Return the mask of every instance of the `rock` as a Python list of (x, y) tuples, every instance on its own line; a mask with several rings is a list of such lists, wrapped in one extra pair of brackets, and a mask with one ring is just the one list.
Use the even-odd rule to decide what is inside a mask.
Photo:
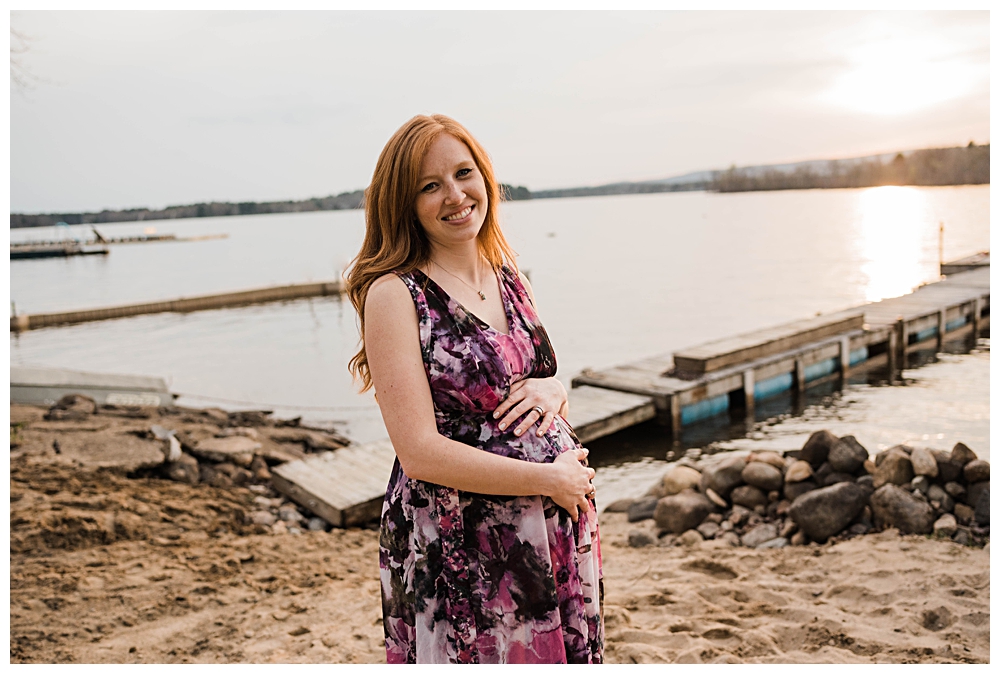
[(739, 505), (735, 505), (732, 509), (727, 521), (734, 526), (741, 526), (746, 522), (747, 522), (751, 515), (751, 510)]
[(724, 532), (733, 530), (733, 523), (728, 520), (724, 520), (726, 521), (721, 522), (719, 526), (720, 526), (720, 530)]
[(790, 519), (785, 522), (779, 533), (780, 537), (790, 539), (794, 533), (798, 531), (798, 525), (792, 520)]
[(918, 491), (927, 496), (930, 486), (930, 480), (924, 475), (918, 475), (912, 479), (910, 483), (910, 487), (911, 491)]
[(980, 491), (974, 511), (974, 519), (977, 524), (984, 527), (990, 524), (990, 492), (988, 487), (984, 490)]
[(798, 483), (806, 480), (813, 476), (812, 466), (807, 461), (797, 460), (787, 470), (784, 477), (786, 483)]
[(202, 462), (199, 466), (200, 481), (215, 487), (222, 488), (228, 488), (233, 486), (232, 480), (228, 475), (223, 472), (219, 471), (213, 466)]
[(873, 476), (869, 474), (870, 475), (864, 475), (856, 479), (855, 483), (867, 490), (869, 494), (873, 492), (874, 488), (873, 484), (874, 480)]
[(265, 460), (260, 456), (255, 456), (250, 466), (250, 470), (253, 474), (254, 479), (260, 482), (265, 482), (270, 480), (271, 474)]
[(990, 483), (989, 481), (980, 482), (974, 483), (968, 486), (965, 498), (965, 503), (974, 508), (978, 502), (981, 494), (985, 491), (988, 492)]
[(731, 499), (734, 504), (743, 506), (747, 508), (753, 509), (759, 506), (766, 506), (768, 502), (767, 495), (759, 488), (749, 485), (742, 485), (732, 490)]
[(944, 483), (955, 482), (963, 478), (963, 469), (964, 465), (949, 459), (942, 461), (938, 459), (938, 480)]
[(51, 407), (44, 417), (45, 420), (53, 421), (74, 420), (83, 420), (96, 413), (96, 402), (91, 398), (81, 394), (67, 394)]
[(778, 502), (781, 498), (781, 491), (774, 490), (767, 493), (767, 497), (769, 502), (773, 504)]
[(635, 501), (627, 508), (627, 518), (629, 522), (638, 522), (653, 517), (659, 499), (655, 497), (647, 496)]
[(778, 537), (765, 542), (755, 547), (758, 549), (768, 549), (781, 548), (786, 547), (789, 543), (788, 539), (783, 537)]
[(871, 502), (876, 524), (883, 527), (888, 526), (894, 527), (904, 534), (926, 534), (931, 533), (934, 520), (933, 510), (929, 504), (902, 488), (894, 484), (886, 484), (875, 491), (871, 498)]
[(845, 482), (849, 482), (853, 483), (856, 481), (854, 475), (848, 473), (834, 472), (831, 473), (825, 478), (823, 486), (831, 486), (838, 483)]
[(694, 529), (686, 531), (678, 537), (678, 541), (682, 546), (689, 547), (700, 545), (702, 543), (703, 539), (700, 533)]
[(705, 518), (712, 509), (712, 504), (707, 497), (692, 490), (687, 490), (678, 494), (661, 498), (656, 505), (653, 517), (658, 527), (672, 533), (679, 534), (697, 527)]
[(808, 543), (808, 538), (803, 531), (799, 531), (794, 534), (790, 540), (790, 544), (797, 546), (804, 545)]
[(933, 525), (933, 532), (936, 537), (945, 537), (949, 538), (957, 531), (958, 525), (954, 516), (950, 514), (945, 514), (936, 520)]
[(221, 429), (216, 435), (216, 437), (229, 437), (236, 436), (247, 437), (255, 440), (259, 439), (259, 433), (256, 429), (248, 427), (230, 427)]
[(637, 529), (634, 529), (628, 532), (628, 542), (629, 546), (634, 548), (645, 547), (656, 544), (656, 539), (651, 534), (646, 531)]
[(868, 451), (851, 435), (840, 438), (829, 450), (828, 461), (835, 472), (854, 474), (860, 469), (869, 456)]
[(853, 483), (846, 482), (815, 490), (803, 495), (792, 504), (789, 514), (802, 531), (811, 539), (821, 542), (844, 529), (863, 510), (869, 494), (861, 487)]
[(915, 475), (920, 476), (925, 476), (932, 479), (938, 476), (938, 464), (934, 456), (929, 450), (922, 448), (915, 448), (910, 456), (912, 467)]
[(969, 462), (964, 466), (963, 473), (965, 480), (969, 483), (976, 483), (990, 480), (990, 464), (982, 460), (976, 459)]
[(971, 542), (971, 534), (967, 529), (959, 528), (953, 537), (954, 541), (959, 544), (968, 546)]
[(814, 480), (818, 485), (822, 485), (828, 475), (834, 472), (832, 468), (827, 461), (814, 470)]
[(278, 517), (285, 522), (294, 523), (304, 522), (305, 518), (294, 505), (288, 504), (279, 508), (278, 513)]
[(922, 626), (926, 629), (936, 632), (951, 626), (955, 622), (955, 618), (948, 608), (942, 606), (935, 609), (924, 611), (921, 617)]
[(169, 479), (193, 485), (198, 484), (200, 477), (199, 465), (195, 457), (183, 452), (180, 457), (175, 461), (167, 463), (163, 466), (164, 473)]
[(251, 521), (255, 524), (257, 524), (270, 527), (276, 523), (276, 517), (271, 512), (258, 510), (251, 513)]
[(774, 524), (766, 523), (755, 526), (748, 531), (740, 538), (743, 546), (755, 548), (763, 543), (779, 537), (777, 528)]
[(945, 491), (954, 499), (959, 500), (966, 495), (966, 489), (960, 484), (956, 482), (947, 482), (944, 487)]
[(643, 496), (646, 497), (652, 497), (658, 500), (660, 498), (666, 495), (663, 486), (662, 481), (659, 481), (651, 486), (645, 493)]
[(307, 527), (308, 531), (325, 531), (327, 526), (326, 521), (321, 518), (317, 517), (313, 517), (308, 520)]
[(287, 525), (284, 521), (278, 520), (271, 526), (271, 533), (277, 535), (285, 534), (288, 533), (288, 529)]
[(784, 471), (785, 467), (785, 460), (780, 453), (772, 451), (759, 451), (751, 454), (748, 458), (748, 462), (762, 462), (771, 465), (780, 471)]
[(863, 467), (864, 471), (869, 475), (874, 475), (876, 469), (876, 465), (874, 461), (869, 459), (864, 462)]
[(927, 494), (928, 499), (933, 506), (937, 502), (939, 510), (946, 512), (951, 512), (954, 508), (954, 501), (948, 493), (937, 484), (932, 484), (929, 488)]
[(619, 499), (606, 506), (603, 510), (606, 512), (626, 512), (633, 502), (634, 504), (634, 499)]
[(975, 514), (975, 509), (963, 503), (956, 503), (953, 510), (953, 513), (959, 523), (965, 525), (971, 522), (974, 518)]
[(972, 450), (963, 443), (959, 442), (954, 446), (950, 456), (950, 460), (960, 464), (963, 466), (972, 461), (976, 460), (978, 457)]
[(713, 512), (707, 516), (705, 521), (712, 522), (716, 524), (721, 524), (723, 520), (722, 514), (717, 512)]
[(910, 483), (914, 476), (912, 466), (909, 455), (897, 448), (887, 450), (886, 455), (873, 476), (873, 485), (876, 490), (887, 484), (904, 485)]
[(784, 480), (780, 469), (768, 463), (761, 461), (750, 461), (741, 472), (742, 480), (747, 484), (767, 492), (780, 489), (783, 487)]
[(793, 503), (801, 496), (813, 490), (817, 489), (818, 485), (810, 479), (802, 482), (792, 483), (786, 483), (784, 490), (784, 497)]
[(697, 489), (701, 481), (701, 473), (693, 468), (686, 466), (676, 466), (662, 478), (663, 495), (668, 496), (680, 493), (686, 489)]
[(818, 467), (826, 461), (831, 449), (839, 439), (827, 430), (821, 430), (813, 433), (806, 442), (801, 450), (799, 458), (809, 463), (814, 467)]
[(727, 544), (733, 547), (736, 547), (740, 545), (740, 538), (735, 532), (731, 531), (727, 531), (720, 536), (719, 540), (723, 541)]
[(222, 438), (210, 438), (199, 441), (192, 449), (193, 453), (202, 458), (217, 462), (230, 461), (242, 466), (250, 466), (253, 460), (255, 451), (261, 448), (261, 444), (249, 438), (241, 436)]
[(677, 535), (661, 531), (657, 534), (659, 539), (658, 544), (661, 547), (672, 547), (677, 541)]
[(742, 472), (746, 465), (746, 458), (737, 456), (725, 458), (714, 466), (703, 470), (701, 481), (701, 490), (703, 494), (707, 489), (711, 489), (724, 498), (737, 486), (743, 483)]
[(859, 522), (852, 525), (848, 528), (848, 532), (854, 535), (863, 535), (869, 532), (871, 528), (869, 525), (863, 522)]
[(710, 488), (705, 490), (705, 494), (713, 504), (719, 507), (724, 509), (728, 507), (727, 501), (720, 496), (713, 490)]
[(778, 502), (775, 509), (775, 515), (782, 517), (786, 516), (791, 505), (791, 501), (784, 499)]
[(696, 528), (697, 530), (706, 540), (714, 538), (720, 530), (720, 525), (709, 521), (705, 521)]

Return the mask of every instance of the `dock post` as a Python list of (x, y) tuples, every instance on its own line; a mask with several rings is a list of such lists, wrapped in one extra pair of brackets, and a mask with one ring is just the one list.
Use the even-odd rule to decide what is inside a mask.
[(888, 334), (887, 346), (888, 376), (890, 385), (895, 382), (897, 370), (900, 369), (898, 354), (897, 331), (894, 327)]
[(896, 334), (896, 344), (898, 351), (897, 363), (898, 371), (901, 372), (906, 368), (907, 362), (907, 336), (906, 323), (904, 318), (900, 317), (897, 321), (894, 330)]
[(745, 411), (747, 418), (752, 420), (754, 416), (755, 406), (754, 393), (755, 381), (753, 368), (743, 371), (743, 386), (745, 405)]
[(805, 367), (801, 358), (797, 358), (795, 361), (795, 371), (794, 373), (797, 392), (800, 394), (804, 393), (806, 388)]
[(669, 404), (671, 424), (671, 431), (672, 437), (675, 442), (680, 440), (682, 424), (681, 407), (679, 395), (675, 394), (670, 396), (669, 400)]
[(938, 313), (937, 342), (937, 351), (943, 351), (944, 349), (946, 322), (946, 312), (947, 308), (943, 307)]
[(973, 327), (974, 343), (979, 337), (981, 323), (982, 301), (982, 297), (976, 297), (973, 304), (973, 320), (972, 318)]
[(850, 366), (850, 336), (843, 336), (840, 340), (840, 371), (842, 378), (846, 380)]

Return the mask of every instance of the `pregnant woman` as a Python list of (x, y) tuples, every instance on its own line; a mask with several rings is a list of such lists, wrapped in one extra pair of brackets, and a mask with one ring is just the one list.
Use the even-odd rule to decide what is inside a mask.
[(346, 281), (349, 295), (361, 319), (361, 349), (350, 362), (351, 370), (366, 390), (373, 386), (396, 456), (382, 510), (380, 548), (383, 618), (388, 663), (598, 663), (603, 661), (602, 570), (591, 468), (586, 466), (586, 454), (566, 420), (568, 394), (555, 376), (556, 356), (538, 316), (528, 280), (519, 273), (498, 221), (500, 190), (487, 154), (463, 126), (443, 115), (413, 117), (396, 132), (383, 149), (365, 197), (366, 235)]

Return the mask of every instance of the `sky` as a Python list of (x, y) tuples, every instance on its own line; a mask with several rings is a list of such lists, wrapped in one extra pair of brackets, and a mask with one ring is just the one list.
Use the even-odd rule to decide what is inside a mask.
[(303, 199), (365, 188), (384, 142), (414, 114), (445, 113), (463, 123), (490, 152), (499, 180), (535, 190), (662, 178), (705, 169), (868, 155), (899, 150), (989, 142), (989, 12), (785, 12), (781, 11), (543, 12), (18, 12), (11, 12), (11, 27), (27, 38), (28, 51), (19, 58), (33, 76), (30, 90), (10, 89), (10, 204), (12, 212), (73, 212), (223, 201)]

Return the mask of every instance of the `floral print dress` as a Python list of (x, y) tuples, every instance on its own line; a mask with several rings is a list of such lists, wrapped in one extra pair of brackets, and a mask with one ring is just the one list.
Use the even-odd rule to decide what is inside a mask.
[[(602, 566), (595, 504), (574, 523), (568, 512), (544, 496), (500, 496), (472, 493), (408, 478), (395, 461), (381, 515), (380, 568), (387, 661), (393, 663), (598, 663), (603, 661)], [(561, 453), (580, 446), (572, 429), (560, 415), (540, 438), (534, 426), (517, 438), (514, 423), (502, 432), (491, 414), (508, 393), (512, 381), (553, 376), (557, 366), (551, 344), (516, 273), (504, 265), (497, 274), (510, 334), (500, 333), (468, 311), (419, 270), (399, 275), (411, 292), (417, 311), (422, 355), (433, 399), (437, 428), (441, 435), (491, 453), (531, 462), (551, 462)]]

